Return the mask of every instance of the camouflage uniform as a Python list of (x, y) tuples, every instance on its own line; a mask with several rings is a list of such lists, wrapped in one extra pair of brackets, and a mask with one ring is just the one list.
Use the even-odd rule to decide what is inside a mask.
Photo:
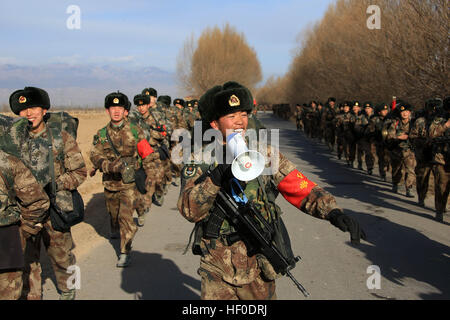
[[(137, 231), (137, 227), (133, 220), (133, 212), (136, 206), (137, 192), (136, 186), (134, 182), (128, 183), (124, 183), (122, 174), (124, 169), (123, 161), (127, 162), (131, 167), (132, 165), (136, 171), (139, 167), (140, 158), (137, 145), (144, 140), (147, 141), (143, 130), (125, 118), (119, 126), (114, 126), (111, 122), (104, 128), (98, 131), (93, 140), (93, 147), (90, 154), (90, 159), (93, 164), (94, 168), (101, 170), (103, 173), (103, 183), (107, 210), (111, 218), (111, 228), (112, 232), (120, 231), (120, 248), (121, 254), (129, 254), (134, 236)], [(160, 171), (155, 161), (159, 158), (159, 152), (153, 152), (142, 160), (142, 165), (147, 175), (147, 187), (149, 181), (153, 181), (155, 172)], [(115, 153), (112, 147), (111, 142), (117, 150), (120, 154), (120, 157)], [(112, 142), (105, 135), (106, 130)]]
[(416, 119), (410, 133), (410, 138), (414, 145), (414, 151), (417, 164), (415, 168), (416, 180), (416, 186), (418, 197), (419, 204), (423, 206), (426, 196), (428, 190), (429, 182), (430, 175), (432, 171), (431, 154), (431, 148), (428, 144), (428, 128), (430, 124), (426, 117), (421, 117)]
[[(354, 133), (355, 141), (351, 145), (350, 151), (351, 155), (351, 158), (355, 159), (355, 155), (357, 155), (358, 169), (362, 170), (362, 166), (364, 153), (364, 135), (363, 137), (365, 127), (368, 123), (368, 121), (364, 114), (360, 112), (359, 114), (352, 114), (352, 119), (351, 121)], [(369, 168), (371, 164), (373, 169), (373, 158), (371, 163), (365, 165)]]
[[(355, 153), (353, 148), (352, 150), (352, 146), (355, 145), (355, 139), (352, 127), (353, 122), (354, 118), (350, 111), (342, 114), (338, 119), (336, 124), (338, 131), (338, 135), (343, 141), (343, 147), (344, 157), (346, 158), (348, 166), (352, 166), (355, 159)], [(338, 149), (338, 155), (340, 154)]]
[(389, 168), (389, 159), (388, 152), (383, 141), (382, 135), (382, 131), (383, 125), (386, 119), (384, 116), (384, 118), (379, 115), (376, 115), (370, 118), (369, 123), (367, 127), (366, 134), (369, 138), (371, 140), (375, 142), (376, 154), (377, 154), (379, 170), (380, 177), (386, 180), (386, 173)]
[[(4, 252), (0, 249), (0, 300), (16, 300), (20, 298), (23, 284), (22, 276), (22, 268), (24, 265), (23, 250), (27, 238), (37, 235), (42, 227), (42, 223), (46, 218), (46, 214), (49, 207), (49, 200), (47, 195), (44, 191), (31, 172), (24, 164), (21, 160), (0, 150), (0, 236), (2, 240), (9, 239), (7, 256), (3, 256)], [(11, 237), (2, 237), (7, 234)], [(21, 265), (14, 260), (19, 260)]]
[(335, 140), (336, 139), (335, 134), (335, 125), (336, 111), (334, 107), (328, 106), (323, 113), (323, 116), (325, 124), (325, 140), (330, 150), (330, 151), (334, 150)]
[[(436, 219), (442, 222), (444, 213), (445, 213), (450, 189), (450, 157), (449, 142), (445, 144), (435, 145), (433, 148), (433, 171), (435, 178), (435, 199)], [(437, 116), (430, 125), (429, 132), (430, 138), (445, 137), (450, 136), (450, 130), (444, 125), (448, 121), (448, 117)]]
[[(198, 272), (202, 279), (201, 299), (276, 299), (274, 278), (262, 272), (262, 267), (266, 260), (262, 259), (256, 255), (249, 257), (246, 246), (242, 240), (231, 243), (227, 240), (226, 235), (234, 232), (234, 227), (225, 219), (221, 225), (219, 238), (213, 239), (203, 236), (200, 242), (201, 260)], [(279, 210), (274, 201), (269, 201), (267, 193), (262, 191), (262, 187), (267, 191), (273, 182), (276, 187), (288, 176), (293, 179), (297, 179), (296, 184), (305, 190), (298, 202), (297, 206), (301, 211), (321, 219), (326, 219), (330, 211), (338, 208), (333, 196), (309, 180), (296, 170), (295, 165), (279, 153), (279, 170), (272, 175), (263, 176), (243, 184), (244, 193), (260, 212), (264, 218), (270, 222)], [(178, 208), (180, 212), (188, 221), (196, 223), (201, 228), (202, 224), (207, 223), (209, 215), (214, 206), (216, 194), (221, 189), (229, 194), (229, 184), (225, 183), (220, 187), (215, 185), (209, 177), (197, 185), (193, 184), (209, 167), (207, 163), (185, 165), (182, 172), (182, 188), (178, 202)], [(267, 158), (271, 156), (271, 150), (270, 145), (267, 149)], [(287, 194), (280, 192), (287, 198)]]
[(343, 127), (342, 129), (341, 125), (343, 122), (343, 118), (344, 114), (343, 112), (339, 112), (333, 121), (333, 126), (335, 130), (336, 140), (336, 146), (338, 159), (340, 160), (344, 151), (344, 134)]
[[(136, 210), (138, 215), (141, 216), (145, 214), (151, 207), (153, 197), (157, 188), (159, 188), (161, 194), (163, 192), (164, 174), (164, 162), (158, 158), (153, 160), (154, 164), (154, 167), (150, 173), (153, 179), (150, 181), (146, 188), (147, 192), (146, 194), (137, 193)], [(149, 109), (150, 114), (144, 119), (141, 114), (135, 111), (132, 112), (129, 117), (131, 121), (136, 123), (143, 131), (146, 138), (154, 150), (158, 150), (164, 143), (167, 134), (166, 134), (164, 130), (158, 129), (159, 122), (156, 122), (154, 117)]]
[(415, 173), (415, 164), (416, 166), (415, 156), (409, 139), (405, 140), (398, 140), (397, 137), (403, 134), (409, 135), (411, 123), (410, 122), (404, 123), (400, 120), (396, 120), (391, 123), (388, 129), (388, 132), (386, 140), (389, 145), (391, 145), (390, 155), (392, 168), (392, 181), (394, 186), (394, 190), (396, 193), (396, 189), (402, 178), (402, 170), (404, 167), (405, 173), (405, 186), (408, 194), (412, 188), (416, 178)]
[[(54, 129), (50, 130), (46, 124), (43, 131), (36, 134), (30, 132), (26, 121), (18, 121), (11, 128), (9, 135), (11, 139), (11, 144), (17, 149), (16, 153), (20, 155), (24, 163), (29, 167), (39, 183), (42, 187), (46, 186), (51, 182), (50, 165), (49, 139), (51, 139), (54, 163), (53, 162), (56, 182), (56, 203), (64, 212), (73, 210), (71, 190), (75, 190), (86, 178), (87, 172), (82, 154), (74, 138), (68, 132), (63, 129), (56, 136)], [(71, 291), (67, 287), (67, 281), (70, 276), (66, 269), (75, 264), (75, 257), (72, 252), (73, 246), (73, 241), (70, 229), (65, 232), (55, 231), (49, 218), (43, 222), (43, 228), (36, 237), (27, 239), (25, 251), (24, 287), (22, 295), (28, 299), (42, 299), (41, 269), (40, 262), (41, 240), (42, 239), (56, 276), (58, 289), (63, 293)]]

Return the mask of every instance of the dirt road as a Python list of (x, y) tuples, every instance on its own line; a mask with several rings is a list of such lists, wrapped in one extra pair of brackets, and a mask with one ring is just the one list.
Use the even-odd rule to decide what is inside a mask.
[[(259, 114), (260, 118), (268, 128), (280, 128), (280, 150), (309, 178), (333, 194), (342, 208), (359, 221), (369, 238), (357, 246), (350, 245), (348, 233), (343, 233), (328, 222), (307, 216), (292, 206), (280, 196), (277, 201), (284, 212), (283, 218), (290, 233), (293, 249), (302, 259), (292, 273), (312, 295), (309, 299), (450, 299), (450, 234), (448, 215), (444, 224), (433, 221), (433, 198), (426, 199), (426, 208), (417, 207), (417, 199), (409, 199), (400, 194), (392, 194), (390, 183), (383, 182), (377, 175), (369, 176), (359, 170), (347, 168), (334, 154), (330, 156), (325, 146), (309, 140), (295, 129), (295, 124), (274, 117), (270, 114)], [(105, 209), (100, 174), (89, 179), (80, 188), (86, 204), (86, 221), (73, 228), (73, 235), (76, 246), (75, 252), (81, 273), (81, 289), (77, 291), (77, 299), (199, 299), (200, 279), (196, 272), (200, 259), (190, 253), (182, 255), (193, 225), (187, 222), (176, 209), (179, 188), (171, 187), (162, 207), (153, 206), (145, 225), (138, 230), (131, 255), (132, 263), (130, 267), (123, 269), (116, 268), (119, 240), (109, 240), (109, 227)], [(102, 120), (80, 116), (79, 143), (87, 160), (93, 133), (108, 121), (101, 116)], [(305, 299), (287, 277), (277, 280), (277, 295), (279, 299)], [(54, 299), (58, 298), (46, 257), (44, 263), (44, 299)], [(379, 268), (381, 276), (378, 288), (368, 288), (367, 283), (377, 286), (373, 265)]]

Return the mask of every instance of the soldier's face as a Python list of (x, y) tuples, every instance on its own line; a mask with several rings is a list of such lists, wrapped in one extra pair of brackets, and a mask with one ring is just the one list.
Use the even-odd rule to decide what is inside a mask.
[(383, 117), (386, 117), (389, 111), (386, 109), (384, 109), (380, 111), (380, 115)]
[(247, 112), (239, 111), (234, 113), (226, 115), (210, 123), (211, 127), (221, 132), (224, 138), (229, 134), (236, 132), (241, 132), (243, 135), (248, 125), (248, 116)]
[(141, 105), (137, 106), (137, 108), (140, 114), (143, 115), (147, 114), (148, 111), (150, 106), (151, 105), (147, 104), (145, 105)]
[(366, 106), (365, 111), (367, 115), (371, 115), (373, 113), (373, 109), (369, 107), (367, 107)]
[(335, 102), (334, 101), (330, 101), (329, 104), (331, 108), (334, 108), (335, 104)]
[(350, 107), (348, 106), (344, 106), (343, 109), (345, 113), (348, 113), (350, 111)]
[(356, 115), (357, 114), (360, 112), (360, 107), (358, 106), (353, 106), (353, 111)]
[(157, 99), (157, 97), (151, 96), (150, 97), (150, 102), (149, 106), (152, 108), (156, 105)]
[(108, 114), (110, 117), (112, 123), (119, 123), (124, 119), (126, 115), (126, 111), (124, 107), (120, 106), (112, 106), (107, 109), (106, 110)]
[(42, 108), (43, 107), (31, 107), (33, 108), (28, 108), (24, 110), (20, 111), (19, 116), (27, 118), (29, 122), (30, 121), (32, 125), (32, 129), (30, 130), (34, 133), (37, 133), (44, 129), (45, 124), (44, 123), (44, 117), (47, 112), (47, 110)]
[(401, 118), (404, 120), (409, 120), (411, 113), (409, 110), (405, 110), (400, 113), (401, 114)]

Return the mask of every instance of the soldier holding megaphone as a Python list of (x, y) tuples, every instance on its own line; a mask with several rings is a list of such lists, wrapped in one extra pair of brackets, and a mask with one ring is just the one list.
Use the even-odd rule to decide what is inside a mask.
[[(280, 208), (274, 203), (279, 192), (293, 205), (302, 211), (318, 218), (328, 220), (343, 231), (350, 231), (352, 243), (358, 243), (366, 236), (356, 221), (342, 212), (333, 196), (300, 173), (292, 162), (279, 152), (278, 168), (269, 175), (261, 175), (266, 161), (260, 153), (248, 150), (243, 139), (248, 123), (248, 116), (253, 110), (252, 96), (249, 90), (236, 82), (228, 82), (223, 85), (211, 88), (200, 98), (199, 107), (202, 120), (221, 133), (224, 139), (214, 143), (223, 143), (224, 154), (231, 151), (234, 159), (231, 163), (217, 158), (209, 163), (187, 163), (182, 170), (182, 187), (178, 203), (179, 212), (189, 221), (195, 223), (194, 234), (193, 253), (202, 256), (198, 272), (202, 278), (201, 299), (276, 299), (275, 288), (275, 279), (282, 275), (288, 275), (306, 296), (306, 291), (293, 277), (290, 272), (299, 258), (293, 255), (286, 229), (280, 217)], [(269, 145), (267, 149), (267, 158), (272, 157), (271, 152), (278, 152)]]

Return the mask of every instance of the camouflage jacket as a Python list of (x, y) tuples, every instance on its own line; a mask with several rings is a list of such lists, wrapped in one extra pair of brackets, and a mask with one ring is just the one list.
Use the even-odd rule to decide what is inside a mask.
[[(275, 203), (276, 194), (280, 193), (291, 203), (305, 213), (321, 219), (326, 219), (330, 211), (338, 208), (334, 197), (296, 170), (295, 165), (280, 153), (279, 158), (279, 167), (276, 172), (245, 183), (240, 183), (243, 191), (235, 190), (240, 198), (245, 194), (248, 199), (267, 221), (274, 219), (280, 214), (279, 209)], [(256, 256), (248, 257), (246, 246), (241, 240), (229, 246), (220, 241), (215, 241), (203, 237), (200, 246), (203, 252), (209, 252), (202, 255), (200, 269), (217, 274), (225, 281), (234, 285), (240, 285), (249, 283), (255, 279), (259, 272)], [(184, 166), (182, 170), (182, 186), (177, 205), (180, 212), (188, 221), (196, 223), (208, 221), (209, 216), (214, 208), (216, 195), (220, 189), (230, 194), (230, 184), (227, 180), (221, 187), (215, 185), (209, 177), (195, 186), (195, 182), (209, 167), (208, 163), (196, 164), (191, 163)], [(220, 228), (220, 235), (230, 234), (235, 231), (231, 223), (225, 219)], [(267, 158), (271, 158), (271, 150), (270, 145), (267, 149)], [(285, 188), (287, 183), (292, 189)]]
[[(447, 119), (438, 116), (434, 118), (429, 128), (429, 136), (431, 139), (446, 136), (450, 136), (450, 129), (446, 128), (445, 125)], [(450, 156), (450, 150), (449, 143), (444, 144), (436, 145), (433, 146), (433, 158), (432, 160), (436, 163), (443, 165), (448, 165), (450, 159), (449, 154)]]
[(365, 135), (370, 139), (374, 139), (377, 143), (382, 143), (382, 133), (383, 125), (385, 121), (385, 116), (384, 118), (378, 115), (377, 115), (370, 117), (369, 122), (367, 126), (365, 131)]
[[(136, 184), (132, 183), (123, 184), (120, 169), (120, 165), (119, 158), (136, 169), (140, 168), (140, 156), (138, 152), (138, 143), (146, 139), (145, 135), (142, 129), (132, 124), (129, 120), (125, 119), (120, 126), (114, 126), (111, 122), (104, 128), (98, 131), (93, 140), (93, 147), (90, 153), (90, 159), (95, 169), (99, 169), (103, 174), (103, 184), (105, 188), (111, 191), (118, 191), (129, 188), (133, 188)], [(159, 153), (154, 150), (151, 154), (142, 159), (142, 166), (146, 171), (148, 177), (156, 165), (155, 160), (159, 159)], [(111, 142), (120, 154), (120, 158), (114, 151)], [(110, 135), (111, 143), (105, 135), (105, 130)], [(117, 163), (117, 169), (113, 166)]]
[(425, 117), (421, 117), (416, 119), (410, 131), (409, 137), (413, 144), (415, 153), (416, 160), (419, 162), (427, 162), (431, 160), (431, 146), (428, 140), (428, 134), (429, 122)]
[(193, 130), (196, 118), (196, 116), (193, 111), (191, 111), (187, 106), (183, 111), (183, 117), (187, 125), (187, 129), (190, 131), (192, 131)]
[(0, 150), (0, 226), (5, 226), (17, 223), (20, 219), (25, 226), (25, 230), (31, 234), (35, 234), (39, 231), (36, 229), (36, 224), (43, 222), (45, 220), (47, 211), (49, 207), (49, 200), (47, 195), (32, 173), (21, 160)]
[(398, 140), (397, 137), (405, 134), (409, 136), (411, 127), (411, 123), (409, 120), (405, 125), (401, 120), (395, 120), (389, 125), (386, 140), (387, 144), (390, 145), (392, 150), (400, 152), (412, 149), (412, 145), (409, 138), (406, 140)]
[(132, 111), (129, 116), (129, 120), (134, 123), (142, 129), (145, 136), (150, 145), (156, 147), (160, 146), (166, 139), (167, 135), (166, 131), (162, 128), (157, 126), (157, 123), (151, 113), (145, 118), (137, 111)]

